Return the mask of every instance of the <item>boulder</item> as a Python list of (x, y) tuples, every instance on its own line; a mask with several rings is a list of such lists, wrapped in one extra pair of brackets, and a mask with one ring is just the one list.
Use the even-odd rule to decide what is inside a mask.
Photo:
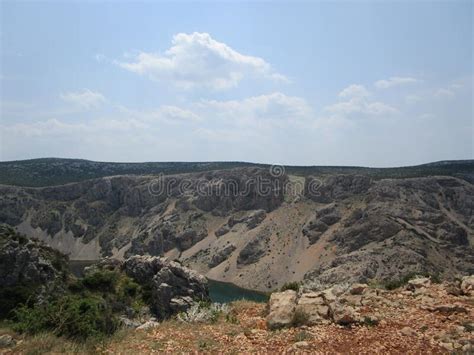
[(143, 285), (147, 285), (151, 290), (151, 311), (160, 319), (164, 319), (175, 313), (184, 311), (190, 307), (196, 302), (201, 301), (210, 301), (209, 297), (208, 284), (206, 278), (174, 261), (169, 261), (165, 258), (145, 256), (134, 256), (124, 261), (123, 265), (123, 269), (128, 276), (133, 278), (137, 282)]
[(368, 285), (366, 284), (356, 283), (351, 286), (349, 290), (350, 294), (355, 295), (360, 295), (364, 293), (364, 292), (368, 287)]
[(297, 293), (293, 290), (285, 290), (287, 291), (272, 293), (269, 302), (269, 313), (267, 317), (267, 325), (269, 329), (276, 329), (291, 326), (293, 321), (296, 307)]
[(160, 323), (155, 321), (150, 320), (142, 324), (137, 327), (136, 326), (136, 330), (147, 330), (156, 327), (160, 325)]
[(432, 281), (428, 278), (424, 277), (420, 277), (408, 281), (407, 288), (409, 290), (413, 291), (430, 286), (431, 282)]
[(334, 323), (346, 326), (360, 322), (360, 316), (354, 308), (348, 305), (345, 305), (338, 302), (334, 302), (336, 303), (331, 304), (331, 310), (330, 310)]
[(325, 319), (329, 319), (329, 308), (325, 300), (320, 293), (310, 292), (301, 295), (297, 302), (296, 312), (301, 312), (307, 315), (308, 318), (306, 322), (308, 325), (312, 325), (320, 323)]
[(470, 294), (474, 293), (474, 275), (469, 275), (471, 276), (466, 276), (462, 278), (461, 285), (461, 290), (464, 295), (472, 295)]

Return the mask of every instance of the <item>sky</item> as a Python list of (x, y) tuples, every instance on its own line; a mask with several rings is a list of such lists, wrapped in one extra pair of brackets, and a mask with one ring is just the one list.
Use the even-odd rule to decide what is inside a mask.
[(474, 159), (473, 98), (473, 1), (348, 1), (183, 2), (62, 2), (0, 2), (0, 161), (48, 157), (77, 158), (101, 161), (139, 162), (148, 161), (243, 161), (293, 165), (354, 165), (378, 167), (412, 165), (447, 159)]

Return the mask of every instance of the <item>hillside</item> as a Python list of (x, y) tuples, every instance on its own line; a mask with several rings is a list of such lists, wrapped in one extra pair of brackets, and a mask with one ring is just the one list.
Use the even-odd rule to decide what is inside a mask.
[[(242, 162), (156, 162), (134, 163), (97, 162), (87, 160), (73, 159), (46, 158), (28, 160), (0, 162), (0, 184), (36, 187), (60, 185), (108, 176), (125, 175), (134, 175), (175, 174), (227, 169), (239, 167), (254, 167), (269, 168), (271, 165)], [(315, 175), (320, 176), (335, 174), (361, 174), (369, 176), (375, 179), (388, 178), (402, 178), (432, 176), (436, 175), (455, 176), (474, 181), (474, 160), (460, 160), (458, 161), (444, 161), (407, 167), (383, 168), (350, 167), (342, 166), (285, 166), (286, 172), (301, 176)]]
[[(97, 259), (106, 255), (122, 259), (134, 255), (164, 255), (171, 259), (176, 259), (212, 279), (234, 283), (241, 287), (266, 291), (274, 290), (288, 282), (304, 280), (328, 285), (344, 282), (365, 282), (401, 278), (412, 273), (439, 275), (447, 278), (474, 272), (474, 185), (462, 179), (446, 176), (393, 179), (375, 179), (362, 175), (328, 175), (320, 179), (290, 175), (273, 176), (268, 170), (254, 167), (185, 174), (169, 175), (161, 182), (170, 189), (154, 192), (156, 181), (152, 176), (116, 176), (45, 188), (0, 187), (0, 222), (8, 223), (27, 236), (38, 238), (69, 255), (71, 259)], [(274, 189), (265, 193), (254, 183), (266, 179)], [(312, 191), (313, 182), (318, 182), (316, 191)]]

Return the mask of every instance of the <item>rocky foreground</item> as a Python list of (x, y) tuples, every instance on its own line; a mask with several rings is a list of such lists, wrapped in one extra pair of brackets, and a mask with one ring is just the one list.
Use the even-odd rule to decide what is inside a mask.
[[(191, 352), (236, 353), (247, 353), (251, 352), (272, 353), (288, 352), (305, 353), (470, 353), (474, 350), (474, 279), (471, 275), (462, 282), (434, 284), (427, 279), (415, 279), (404, 287), (391, 291), (373, 288), (363, 285), (355, 285), (344, 290), (339, 286), (318, 294), (303, 293), (298, 296), (291, 290), (274, 294), (269, 305), (241, 302), (234, 303), (226, 316), (222, 316), (216, 323), (188, 323), (177, 321), (168, 321), (146, 331), (136, 331), (119, 341), (108, 344), (99, 350), (109, 353)], [(328, 304), (339, 304), (333, 309), (328, 306), (328, 311), (314, 300), (320, 297), (332, 299)], [(300, 308), (309, 313), (307, 317), (294, 317)], [(298, 325), (294, 322), (307, 322), (309, 325)], [(277, 325), (284, 328), (272, 330)]]
[[(114, 354), (164, 353), (327, 353), (471, 353), (474, 349), (474, 304), (473, 299), (474, 285), (472, 276), (459, 283), (434, 284), (425, 279), (418, 279), (399, 289), (390, 291), (359, 285), (350, 286), (341, 294), (335, 297), (342, 310), (346, 310), (350, 317), (335, 317), (329, 311), (327, 319), (319, 317), (314, 325), (312, 317), (295, 319), (294, 312), (301, 304), (298, 300), (315, 298), (304, 292), (295, 298), (292, 290), (274, 294), (270, 305), (239, 301), (222, 310), (217, 319), (194, 321), (175, 318), (158, 323), (145, 329), (125, 330), (104, 343), (88, 348), (79, 347), (64, 340), (54, 341), (49, 337), (24, 337), (12, 333), (14, 345), (1, 351), (6, 354), (26, 353), (33, 347), (49, 352), (73, 351)], [(330, 295), (341, 291), (342, 287), (336, 287), (322, 294)], [(319, 304), (312, 307), (305, 307), (306, 311), (320, 310)], [(308, 325), (296, 325), (294, 321), (309, 321)], [(272, 331), (277, 317), (280, 328)], [(297, 300), (282, 303), (282, 298)]]

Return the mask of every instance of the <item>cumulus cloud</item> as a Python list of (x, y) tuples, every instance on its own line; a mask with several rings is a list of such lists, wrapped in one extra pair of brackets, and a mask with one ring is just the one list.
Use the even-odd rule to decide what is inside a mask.
[(67, 103), (86, 109), (96, 108), (105, 103), (106, 101), (105, 97), (101, 93), (92, 91), (88, 89), (84, 89), (84, 90), (76, 92), (69, 92), (60, 94), (60, 98)]
[(353, 84), (342, 90), (338, 96), (344, 100), (325, 107), (324, 111), (335, 116), (344, 117), (355, 114), (369, 116), (392, 115), (399, 111), (395, 108), (382, 102), (371, 100), (371, 94), (364, 86)]
[(172, 83), (179, 88), (188, 89), (196, 87), (205, 87), (217, 90), (228, 89), (237, 86), (244, 77), (262, 77), (280, 81), (287, 81), (286, 77), (274, 71), (269, 63), (258, 57), (241, 54), (226, 44), (215, 40), (207, 33), (199, 33), (195, 32), (191, 34), (181, 33), (174, 35), (171, 47), (162, 54), (142, 52), (135, 56), (132, 61), (125, 62), (117, 61), (116, 63), (121, 67), (132, 72), (160, 82), (164, 81)]
[(368, 90), (362, 85), (352, 84), (346, 88), (341, 91), (338, 96), (342, 98), (346, 98), (350, 99), (354, 98), (358, 98), (358, 99), (370, 96), (370, 94)]
[(390, 77), (389, 79), (383, 80), (379, 80), (374, 83), (374, 86), (379, 89), (386, 89), (391, 88), (396, 86), (400, 86), (409, 84), (413, 84), (419, 82), (419, 80), (414, 78), (408, 77)]
[(264, 121), (269, 122), (288, 123), (311, 119), (312, 109), (308, 103), (300, 97), (288, 96), (279, 92), (269, 94), (251, 97), (240, 100), (219, 101), (213, 100), (204, 100), (197, 104), (197, 109), (201, 110), (208, 116), (213, 116), (219, 119), (233, 122), (239, 124), (253, 124)]

